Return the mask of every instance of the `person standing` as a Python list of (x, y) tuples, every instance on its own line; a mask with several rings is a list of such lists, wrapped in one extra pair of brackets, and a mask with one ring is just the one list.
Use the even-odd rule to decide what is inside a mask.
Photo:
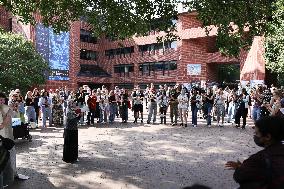
[(66, 125), (64, 131), (64, 141), (63, 154), (63, 158), (62, 160), (67, 163), (73, 163), (77, 161), (78, 157), (78, 123), (82, 114), (80, 110), (81, 110), (76, 104), (75, 102), (71, 101), (70, 101), (68, 105), (69, 106), (67, 112), (67, 118)]
[(128, 113), (129, 103), (129, 99), (128, 99), (129, 97), (127, 91), (125, 89), (121, 89), (120, 104), (120, 108), (121, 112), (120, 110), (122, 121), (122, 123), (127, 123), (128, 119)]
[(195, 127), (197, 126), (197, 115), (198, 109), (197, 104), (200, 103), (198, 99), (197, 98), (197, 93), (196, 89), (193, 88), (192, 91), (192, 93), (190, 101), (191, 105), (192, 119), (192, 126)]
[(166, 114), (169, 103), (168, 97), (166, 95), (166, 91), (163, 91), (159, 97), (158, 98), (158, 102), (160, 110), (160, 114), (161, 124), (166, 124)]
[(25, 123), (25, 109), (24, 98), (21, 94), (20, 90), (18, 89), (17, 89), (14, 91), (17, 95), (18, 109), (20, 116), (21, 122), (24, 123)]
[(89, 110), (87, 117), (87, 123), (88, 125), (92, 124), (93, 126), (94, 122), (95, 115), (96, 109), (96, 103), (97, 101), (96, 92), (97, 91), (93, 90), (89, 97), (87, 101), (87, 103)]
[(117, 111), (117, 103), (115, 94), (113, 90), (111, 90), (109, 94), (109, 100), (108, 98), (109, 104), (109, 112), (110, 110), (109, 118), (109, 122), (112, 123), (114, 122)]
[[(217, 120), (217, 124), (219, 127), (223, 127), (224, 125), (225, 109), (225, 103), (226, 97), (225, 97), (221, 88), (219, 88), (216, 94), (215, 100), (214, 104), (215, 104)], [(221, 120), (221, 125), (220, 122), (220, 118)]]
[(40, 113), (40, 108), (39, 104), (40, 94), (38, 89), (36, 88), (34, 88), (32, 96), (34, 100), (34, 106), (36, 117), (35, 121), (37, 125), (38, 128)]
[[(12, 127), (12, 118), (14, 115), (13, 107), (11, 107), (15, 104), (11, 104), (8, 107), (5, 103), (6, 97), (4, 93), (0, 92), (0, 129), (0, 135), (5, 138), (10, 138), (8, 139), (14, 140), (13, 132)], [(10, 156), (8, 161), (2, 173), (0, 173), (0, 181), (1, 183), (1, 178), (3, 178), (2, 181), (3, 186), (9, 185), (10, 184), (14, 182), (14, 178), (17, 176), (16, 163), (16, 154), (15, 145), (10, 151), (9, 149)], [(14, 94), (17, 95), (17, 93)]]
[(207, 122), (207, 126), (210, 127), (211, 127), (212, 114), (212, 110), (214, 101), (214, 96), (213, 92), (211, 88), (208, 88), (206, 93), (203, 97), (204, 101), (205, 114)]
[[(86, 89), (85, 91), (83, 87), (80, 87), (77, 93), (76, 94), (75, 103), (76, 101), (77, 106), (79, 106), (80, 108), (84, 108), (83, 107), (85, 103), (85, 99)], [(82, 112), (82, 115), (80, 119), (80, 123), (81, 125), (84, 124), (84, 115)]]
[(234, 90), (232, 90), (229, 95), (228, 97), (228, 101), (227, 99), (229, 105), (228, 106), (228, 117), (227, 122), (230, 123), (231, 123), (232, 119), (235, 119), (235, 102), (236, 94)]
[(141, 122), (142, 124), (143, 122), (143, 102), (144, 94), (140, 91), (140, 87), (138, 85), (136, 89), (132, 94), (133, 103), (134, 119), (135, 117), (134, 123), (137, 123), (137, 119), (139, 118), (139, 114), (140, 112)]
[(179, 94), (176, 89), (177, 88), (174, 88), (169, 91), (169, 98), (170, 114), (171, 122), (172, 126), (173, 126), (177, 125), (178, 111), (178, 99), (177, 99), (179, 95)]
[(52, 116), (51, 112), (52, 102), (51, 98), (49, 97), (49, 93), (46, 91), (45, 90), (42, 94), (42, 96), (39, 101), (39, 106), (41, 107), (42, 117), (42, 127), (46, 127), (46, 120), (48, 117), (49, 121), (49, 126), (53, 125), (52, 124)]
[(25, 97), (26, 109), (26, 115), (28, 119), (27, 121), (28, 123), (32, 122), (36, 122), (36, 114), (34, 106), (34, 99), (31, 91), (28, 91)]
[(237, 105), (235, 119), (235, 123), (237, 128), (241, 127), (240, 126), (240, 119), (242, 116), (243, 120), (243, 126), (240, 128), (245, 129), (247, 116), (248, 114), (248, 110), (249, 106), (248, 104), (249, 100), (249, 96), (245, 88), (243, 88), (242, 91), (241, 96), (240, 94), (237, 100)]
[(253, 104), (252, 114), (251, 116), (255, 123), (259, 118), (260, 120), (261, 106), (262, 105), (264, 96), (263, 95), (263, 91), (261, 86), (259, 86), (255, 91), (251, 91), (252, 93), (251, 92), (252, 99), (254, 103)]
[(149, 112), (148, 117), (147, 124), (151, 124), (150, 123), (153, 116), (153, 125), (156, 121), (157, 111), (157, 99), (155, 89), (154, 90), (154, 85), (150, 85), (152, 86), (149, 92), (149, 98), (148, 96), (149, 102), (149, 108), (148, 106)]
[(119, 86), (115, 86), (115, 90), (114, 91), (116, 102), (115, 108), (116, 114), (115, 112), (117, 119), (119, 116), (119, 107), (118, 109), (119, 105), (120, 93), (121, 93), (119, 88), (117, 87)]
[(178, 97), (178, 105), (179, 113), (181, 120), (181, 124), (179, 125), (186, 127), (187, 127), (187, 117), (188, 105), (189, 99), (187, 93), (186, 95), (186, 91), (183, 87), (181, 90), (181, 94)]
[(64, 100), (60, 94), (60, 91), (57, 89), (56, 89), (54, 94), (52, 98), (52, 104), (53, 102), (52, 111), (52, 123), (56, 126), (63, 126), (63, 100)]

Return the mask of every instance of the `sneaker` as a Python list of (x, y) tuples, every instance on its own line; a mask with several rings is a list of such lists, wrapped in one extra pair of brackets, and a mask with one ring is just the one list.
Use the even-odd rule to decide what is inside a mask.
[(147, 124), (150, 124), (150, 121), (147, 120)]
[(184, 127), (187, 127), (187, 124), (184, 124)]
[(210, 128), (211, 126), (212, 125), (208, 125), (206, 126)]
[(224, 127), (224, 125), (222, 124), (220, 124), (219, 127)]
[(141, 123), (143, 123), (143, 120), (141, 120)]
[(194, 128), (198, 126), (197, 125), (193, 125)]
[(180, 126), (183, 126), (183, 123), (181, 123)]

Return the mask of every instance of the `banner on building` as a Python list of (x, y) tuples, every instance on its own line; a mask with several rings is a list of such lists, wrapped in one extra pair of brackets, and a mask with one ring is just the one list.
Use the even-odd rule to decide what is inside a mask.
[(70, 56), (69, 52), (70, 44), (69, 45), (70, 40), (70, 36), (69, 32), (61, 32), (60, 34), (56, 34), (54, 33), (52, 28), (50, 27), (46, 27), (39, 23), (36, 27), (36, 48), (38, 53), (49, 63), (50, 71), (48, 78), (50, 80), (69, 80), (69, 56)]
[(251, 80), (250, 82), (250, 86), (253, 87), (255, 87), (257, 85), (264, 85), (264, 80)]
[(201, 64), (188, 64), (187, 67), (187, 75), (201, 75)]

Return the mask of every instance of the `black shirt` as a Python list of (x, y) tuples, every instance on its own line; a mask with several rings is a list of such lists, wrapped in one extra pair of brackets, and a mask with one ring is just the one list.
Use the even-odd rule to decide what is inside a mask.
[(32, 98), (26, 98), (25, 103), (26, 101), (26, 106), (34, 106), (35, 103), (32, 101)]
[(213, 97), (211, 101), (209, 98), (211, 98), (213, 95), (211, 92), (208, 96), (206, 93), (205, 98), (205, 103), (208, 103), (213, 104), (214, 103), (214, 99)]

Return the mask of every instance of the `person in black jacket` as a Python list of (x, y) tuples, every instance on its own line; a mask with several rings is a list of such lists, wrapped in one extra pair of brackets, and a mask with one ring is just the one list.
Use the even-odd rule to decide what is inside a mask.
[(234, 180), (240, 185), (240, 189), (258, 189), (262, 188), (269, 189), (284, 189), (284, 118), (277, 116), (269, 116), (260, 119), (256, 121), (255, 126), (255, 131), (254, 140), (257, 145), (264, 148), (264, 149), (255, 154), (251, 156), (246, 160), (243, 163), (230, 161), (226, 163), (225, 167), (230, 169), (235, 170), (234, 175)]
[(82, 115), (81, 108), (80, 110), (79, 106), (76, 106), (76, 103), (70, 100), (69, 105), (67, 112), (67, 120), (66, 125), (64, 131), (64, 138), (63, 157), (63, 161), (67, 163), (73, 163), (77, 161), (78, 157), (78, 123)]

